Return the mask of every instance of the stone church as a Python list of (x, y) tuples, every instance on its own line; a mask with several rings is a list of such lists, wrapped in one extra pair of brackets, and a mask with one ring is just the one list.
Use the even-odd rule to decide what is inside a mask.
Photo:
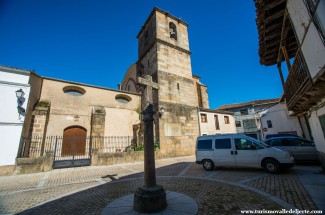
[[(100, 163), (100, 159), (107, 159), (101, 164), (108, 164), (107, 160), (111, 158), (109, 153), (126, 152), (128, 148), (141, 147), (143, 143), (143, 131), (141, 111), (146, 104), (148, 96), (143, 96), (143, 87), (138, 82), (139, 78), (150, 76), (153, 82), (157, 83), (160, 89), (153, 89), (151, 97), (155, 112), (154, 119), (154, 133), (156, 147), (159, 147), (159, 157), (166, 157), (190, 155), (195, 154), (195, 144), (197, 136), (204, 134), (222, 133), (222, 127), (226, 128), (227, 133), (235, 130), (234, 123), (229, 124), (229, 117), (233, 117), (230, 113), (220, 112), (209, 109), (207, 87), (200, 82), (200, 77), (192, 74), (191, 61), (191, 52), (189, 47), (188, 30), (188, 24), (182, 20), (158, 8), (154, 8), (137, 36), (138, 42), (138, 61), (130, 66), (117, 90), (40, 76), (36, 75), (34, 81), (38, 87), (33, 87), (30, 93), (38, 97), (27, 104), (25, 121), (18, 153), (18, 163), (25, 162), (22, 158), (41, 157), (50, 152), (54, 152), (54, 162), (53, 167), (78, 166)], [(228, 123), (222, 125), (220, 130), (218, 117), (227, 119)], [(207, 128), (207, 123), (211, 124), (208, 132), (200, 130)], [(207, 121), (207, 114), (212, 116), (212, 120)], [(203, 121), (206, 125), (200, 126)], [(164, 109), (164, 114), (159, 110)]]

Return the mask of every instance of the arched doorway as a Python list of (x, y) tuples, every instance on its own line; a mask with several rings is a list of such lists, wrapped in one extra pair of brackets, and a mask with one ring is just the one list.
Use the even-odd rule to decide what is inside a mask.
[(87, 140), (87, 130), (80, 126), (71, 126), (64, 129), (63, 138), (57, 138), (56, 141), (54, 153), (54, 157), (53, 168), (77, 167), (78, 166), (86, 166), (91, 164), (91, 149), (89, 137)]
[(86, 139), (87, 131), (85, 128), (78, 126), (72, 126), (65, 129), (64, 128), (63, 141), (61, 155), (62, 157), (67, 156), (76, 156), (85, 155), (86, 153)]

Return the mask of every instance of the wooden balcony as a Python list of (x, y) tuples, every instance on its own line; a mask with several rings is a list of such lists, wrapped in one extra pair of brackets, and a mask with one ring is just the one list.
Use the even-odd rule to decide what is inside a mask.
[(285, 84), (284, 94), (285, 94), (288, 110), (293, 111), (297, 114), (302, 113), (308, 111), (311, 107), (315, 105), (325, 97), (325, 78), (324, 67), (319, 73), (319, 74), (312, 79), (311, 77), (303, 56), (299, 50), (296, 55), (295, 59), (293, 63)]

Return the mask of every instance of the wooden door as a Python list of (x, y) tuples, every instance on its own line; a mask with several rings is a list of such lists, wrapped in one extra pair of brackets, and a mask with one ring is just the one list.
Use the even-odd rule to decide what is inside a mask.
[(74, 127), (69, 127), (64, 130), (62, 149), (61, 157), (62, 156), (66, 156), (81, 155), (85, 155), (86, 145), (86, 136), (87, 132), (84, 128), (77, 126), (72, 126)]

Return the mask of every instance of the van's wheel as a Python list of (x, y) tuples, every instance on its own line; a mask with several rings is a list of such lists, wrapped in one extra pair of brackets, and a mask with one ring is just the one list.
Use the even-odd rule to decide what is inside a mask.
[(276, 161), (272, 159), (265, 159), (267, 160), (263, 161), (263, 166), (265, 170), (269, 173), (273, 174), (278, 172), (280, 168), (279, 165), (280, 164)]
[(203, 166), (203, 168), (208, 171), (210, 171), (214, 169), (214, 163), (210, 160), (203, 160), (203, 164), (202, 162)]

